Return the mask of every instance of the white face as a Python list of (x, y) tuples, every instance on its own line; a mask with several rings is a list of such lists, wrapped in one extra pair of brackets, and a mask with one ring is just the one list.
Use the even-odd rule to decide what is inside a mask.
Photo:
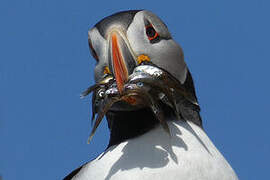
[[(110, 33), (112, 29), (116, 29), (123, 38), (124, 41), (127, 45), (131, 54), (135, 58), (143, 54), (149, 57), (151, 62), (164, 69), (171, 73), (172, 75), (182, 83), (186, 80), (187, 68), (184, 59), (183, 53), (181, 47), (172, 39), (170, 34), (166, 26), (157, 16), (152, 13), (148, 11), (139, 11), (134, 17), (127, 30), (120, 23), (116, 23), (109, 26), (106, 30), (105, 34), (105, 38), (101, 35), (97, 28), (95, 27), (89, 31), (89, 39), (96, 54), (99, 60), (96, 66), (95, 71), (95, 78), (97, 82), (103, 75), (103, 71), (104, 67), (109, 65), (110, 57), (109, 47), (110, 39)], [(150, 40), (148, 34), (147, 36), (146, 27), (150, 24), (154, 29), (160, 38), (155, 41)], [(134, 64), (136, 61), (134, 58)]]
[[(91, 42), (92, 48), (90, 46), (90, 50), (92, 54), (95, 58), (96, 60), (98, 59), (95, 69), (95, 81), (99, 81), (102, 78), (103, 74), (103, 70), (107, 65), (108, 67), (108, 45), (107, 40), (103, 38), (99, 32), (96, 27), (93, 27), (88, 33), (89, 38), (88, 40), (90, 45)], [(95, 52), (95, 56), (94, 54)], [(98, 57), (95, 57), (96, 56)]]

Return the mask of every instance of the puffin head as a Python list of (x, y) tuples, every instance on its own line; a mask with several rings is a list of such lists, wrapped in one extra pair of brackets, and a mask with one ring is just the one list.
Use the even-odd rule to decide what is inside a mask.
[(95, 79), (98, 83), (104, 76), (104, 72), (108, 74), (107, 68), (114, 75), (117, 80), (118, 86), (123, 86), (128, 77), (133, 71), (133, 69), (145, 60), (150, 61), (154, 64), (166, 70), (182, 83), (186, 80), (187, 68), (184, 59), (183, 53), (181, 48), (173, 39), (167, 27), (157, 16), (150, 12), (145, 10), (139, 11), (133, 11), (120, 12), (105, 18), (96, 24), (88, 33), (89, 37), (88, 37), (90, 49), (97, 62), (95, 69)]
[[(164, 110), (162, 115), (167, 121), (172, 113), (170, 106), (177, 106), (178, 111), (176, 113), (180, 113), (182, 107), (190, 107), (199, 111), (192, 79), (185, 62), (182, 49), (173, 39), (167, 27), (162, 20), (150, 11), (142, 10), (130, 10), (116, 13), (101, 20), (94, 27), (89, 30), (88, 35), (89, 46), (92, 56), (96, 59), (95, 74), (95, 80), (97, 84), (86, 91), (85, 95), (94, 90), (93, 99), (93, 114), (100, 112), (96, 121), (100, 121), (106, 113), (111, 136), (109, 146), (120, 142), (126, 139), (134, 137), (144, 133), (155, 126), (160, 122), (154, 112), (147, 106), (157, 105), (153, 108)], [(161, 97), (156, 101), (160, 101), (155, 104), (153, 99), (157, 96), (167, 95), (167, 93), (161, 93), (166, 85), (165, 81), (169, 81), (170, 89), (174, 92), (162, 102)], [(110, 101), (105, 101), (101, 102), (102, 97), (107, 94), (111, 97), (113, 93), (117, 94), (117, 98), (113, 97)], [(156, 72), (160, 72), (163, 78), (153, 78)], [(148, 93), (152, 89), (158, 89), (162, 89), (157, 93)], [(185, 113), (181, 112), (181, 119), (184, 119)], [(177, 99), (177, 102), (172, 102), (172, 99)], [(201, 119), (197, 122), (201, 125)], [(153, 97), (147, 97), (148, 95)]]

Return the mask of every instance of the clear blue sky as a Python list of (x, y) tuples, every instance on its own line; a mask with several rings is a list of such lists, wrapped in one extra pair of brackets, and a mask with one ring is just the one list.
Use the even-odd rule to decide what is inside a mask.
[(199, 100), (202, 110), (202, 114), (205, 130), (215, 144), (224, 155), (242, 180), (269, 179), (270, 143), (269, 125), (270, 87), (269, 79), (270, 57), (270, 24), (269, 1), (265, 0), (243, 1), (230, 0), (218, 1), (184, 0), (172, 2), (168, 1), (119, 1), (85, 0), (80, 1), (68, 0), (1, 0), (0, 7), (0, 173), (4, 180), (60, 179), (77, 167), (95, 157), (104, 150), (108, 142), (108, 132), (105, 122), (98, 130), (91, 144), (86, 144), (90, 128), (90, 98), (80, 99), (79, 94), (93, 82), (94, 59), (90, 56), (87, 39), (87, 30), (102, 18), (120, 10), (135, 9), (148, 9), (160, 16), (168, 26), (174, 38), (182, 45), (187, 63), (193, 75)]

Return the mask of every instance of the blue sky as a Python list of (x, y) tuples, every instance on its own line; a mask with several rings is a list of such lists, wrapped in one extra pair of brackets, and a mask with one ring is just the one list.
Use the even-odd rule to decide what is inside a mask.
[(120, 10), (137, 9), (147, 9), (152, 11), (164, 20), (176, 41), (181, 44), (185, 54), (185, 58), (195, 81), (196, 89), (202, 111), (202, 116), (206, 132), (215, 144), (231, 164), (240, 179), (250, 180), (255, 179), (269, 179), (270, 146), (269, 119), (270, 96), (269, 71), (270, 63), (269, 46), (270, 38), (269, 7), (270, 3), (266, 0), (242, 1), (229, 0), (223, 1), (198, 0), (180, 1), (103, 1), (85, 0), (81, 1), (63, 0), (1, 0), (0, 5), (0, 118), (0, 174), (4, 180), (28, 179), (60, 179), (77, 167), (95, 157), (104, 150), (108, 142), (108, 132), (105, 121), (98, 130), (91, 144), (86, 143), (91, 128), (90, 123), (90, 98), (80, 99), (79, 94), (93, 82), (93, 70), (95, 63), (89, 52), (87, 40), (87, 30), (102, 18)]

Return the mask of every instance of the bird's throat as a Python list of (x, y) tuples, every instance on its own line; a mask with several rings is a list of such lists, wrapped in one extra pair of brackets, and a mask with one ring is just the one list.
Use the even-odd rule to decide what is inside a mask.
[[(134, 138), (139, 136), (155, 128), (159, 123), (155, 116), (150, 108), (143, 108), (138, 110), (130, 111), (109, 111), (106, 115), (108, 123), (108, 126), (110, 130), (110, 139), (108, 147), (109, 148), (110, 146), (118, 144), (128, 139)], [(164, 112), (166, 116), (166, 120), (169, 120), (173, 113), (168, 107), (164, 107)]]

